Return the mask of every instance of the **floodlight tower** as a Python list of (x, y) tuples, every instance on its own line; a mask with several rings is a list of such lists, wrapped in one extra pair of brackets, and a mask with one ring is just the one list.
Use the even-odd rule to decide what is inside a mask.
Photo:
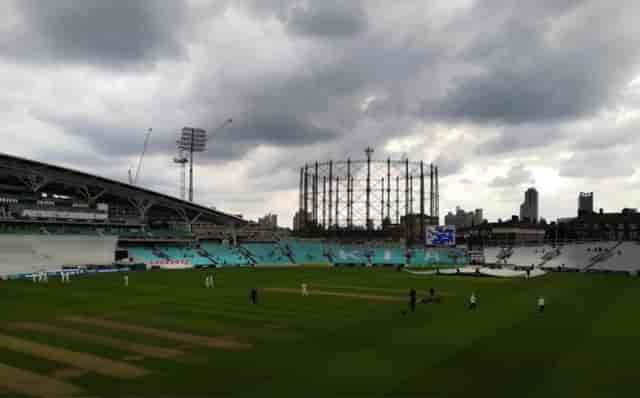
[(182, 130), (179, 142), (179, 149), (189, 153), (188, 161), (189, 165), (189, 201), (193, 202), (193, 157), (195, 152), (203, 152), (206, 148), (207, 137), (205, 129), (190, 127), (184, 127)]
[[(193, 203), (193, 175), (194, 153), (197, 152), (204, 152), (206, 148), (207, 138), (207, 133), (205, 129), (190, 127), (183, 127), (180, 138), (178, 141), (178, 149), (188, 153), (189, 155), (187, 162), (189, 163), (189, 201)], [(232, 123), (232, 119), (229, 118), (214, 131), (217, 131)]]
[(178, 156), (173, 159), (174, 163), (179, 164), (181, 169), (180, 170), (180, 197), (184, 201), (186, 192), (185, 193), (186, 177), (186, 163), (188, 163), (188, 158), (186, 157), (184, 149), (181, 149), (180, 145), (181, 141), (177, 139), (178, 149)]

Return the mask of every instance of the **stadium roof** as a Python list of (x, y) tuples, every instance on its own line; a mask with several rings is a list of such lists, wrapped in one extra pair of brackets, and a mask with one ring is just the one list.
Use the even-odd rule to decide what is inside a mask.
[(24, 184), (25, 190), (36, 193), (45, 187), (55, 186), (58, 190), (79, 193), (89, 201), (96, 200), (107, 195), (127, 201), (143, 213), (155, 206), (174, 210), (186, 220), (203, 222), (207, 221), (222, 224), (243, 224), (247, 222), (242, 218), (164, 194), (119, 181), (63, 167), (6, 154), (0, 152), (0, 191), (5, 191), (12, 186), (5, 184), (7, 177), (14, 177), (18, 179)]

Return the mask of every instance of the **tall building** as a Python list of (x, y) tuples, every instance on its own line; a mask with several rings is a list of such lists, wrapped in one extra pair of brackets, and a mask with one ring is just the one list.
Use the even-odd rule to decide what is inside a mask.
[(300, 210), (295, 213), (293, 220), (293, 227), (294, 231), (301, 231), (305, 229), (305, 221), (307, 221), (311, 219), (311, 214), (307, 212), (307, 216), (305, 219), (305, 216), (304, 211)]
[(277, 215), (275, 214), (268, 214), (258, 219), (258, 224), (263, 227), (268, 228), (274, 229), (277, 228)]
[(578, 216), (585, 214), (590, 214), (594, 212), (594, 197), (593, 192), (580, 192), (578, 200)]
[(537, 223), (539, 218), (539, 210), (538, 191), (534, 188), (529, 188), (525, 193), (525, 198), (524, 202), (520, 205), (520, 221), (527, 221), (533, 223)]
[(483, 209), (479, 208), (477, 209), (475, 209), (474, 220), (474, 225), (479, 225), (483, 223), (484, 221), (483, 213)]
[(483, 220), (483, 209), (477, 209), (473, 211), (466, 212), (457, 205), (455, 214), (450, 212), (446, 215), (444, 221), (445, 225), (455, 226), (458, 228), (470, 227), (476, 225), (482, 224)]

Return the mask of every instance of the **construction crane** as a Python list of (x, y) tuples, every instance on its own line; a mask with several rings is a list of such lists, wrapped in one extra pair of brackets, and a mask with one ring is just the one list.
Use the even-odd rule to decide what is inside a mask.
[(144, 157), (147, 149), (150, 136), (152, 132), (152, 128), (148, 128), (145, 138), (142, 151), (139, 158), (137, 166), (135, 175), (133, 176), (131, 166), (128, 171), (129, 184), (133, 185), (137, 185), (139, 175)]

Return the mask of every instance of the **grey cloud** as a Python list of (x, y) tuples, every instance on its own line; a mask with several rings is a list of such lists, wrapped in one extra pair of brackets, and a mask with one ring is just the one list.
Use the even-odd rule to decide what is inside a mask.
[(624, 146), (636, 143), (640, 140), (640, 132), (639, 134), (640, 124), (637, 120), (623, 125), (608, 125), (604, 126), (595, 124), (577, 140), (574, 146), (576, 150), (600, 150), (618, 146)]
[(234, 141), (243, 141), (255, 144), (264, 143), (279, 146), (295, 146), (303, 144), (312, 144), (319, 141), (328, 140), (335, 138), (337, 134), (332, 130), (319, 127), (307, 122), (293, 118), (279, 118), (276, 117), (268, 119), (257, 119), (245, 121), (239, 121), (237, 124), (223, 130), (218, 136), (219, 139), (229, 142)]
[(217, 133), (213, 132), (210, 136), (210, 143), (207, 152), (202, 156), (211, 161), (218, 161), (222, 159), (231, 159), (242, 156), (261, 145), (267, 145), (282, 148), (289, 148), (296, 150), (305, 145), (310, 145), (327, 140), (331, 140), (337, 137), (337, 133), (333, 130), (316, 126), (307, 121), (285, 116), (279, 117), (275, 115), (271, 118), (240, 120), (233, 125)]
[(358, 1), (340, 1), (325, 0), (318, 2), (298, 3), (291, 8), (286, 18), (286, 25), (293, 33), (304, 35), (336, 38), (343, 37), (350, 37), (365, 30), (367, 26), (367, 20), (366, 15)]
[(525, 184), (534, 184), (535, 182), (532, 173), (528, 170), (521, 164), (511, 167), (506, 176), (502, 177), (497, 177), (492, 180), (489, 185), (490, 187), (495, 188), (516, 187)]
[(259, 18), (274, 17), (281, 21), (289, 32), (295, 35), (306, 37), (322, 39), (332, 39), (352, 37), (366, 30), (368, 25), (367, 13), (361, 0), (351, 0), (347, 1), (335, 0), (241, 0), (252, 12), (256, 13)]
[(528, 125), (510, 126), (505, 126), (497, 136), (492, 138), (475, 148), (475, 153), (482, 155), (494, 155), (542, 147), (546, 146), (567, 136), (567, 132), (558, 126), (550, 124), (526, 124)]
[[(124, 80), (133, 81), (138, 78), (164, 98), (150, 105), (115, 97), (119, 90), (81, 91), (88, 97), (87, 106), (75, 98), (60, 96), (60, 104), (44, 104), (45, 111), (28, 115), (65, 132), (76, 146), (79, 138), (96, 154), (95, 167), (110, 173), (102, 158), (118, 160), (139, 154), (148, 117), (155, 122), (150, 154), (167, 156), (168, 164), (175, 151), (175, 138), (183, 124), (202, 126), (212, 134), (208, 152), (198, 156), (198, 163), (240, 162), (255, 188), (265, 192), (297, 184), (296, 167), (312, 160), (362, 158), (362, 149), (370, 144), (381, 157), (384, 144), (391, 139), (415, 134), (418, 128), (464, 126), (465, 136), (463, 156), (442, 154), (438, 160), (443, 175), (459, 174), (465, 162), (481, 163), (489, 156), (517, 151), (547, 150), (557, 156), (553, 143), (567, 143), (577, 162), (612, 162), (612, 156), (599, 158), (581, 151), (607, 146), (608, 141), (631, 145), (634, 129), (619, 133), (617, 128), (571, 129), (572, 124), (599, 119), (600, 111), (626, 100), (622, 88), (636, 74), (640, 50), (638, 43), (638, 2), (619, 1), (614, 8), (601, 1), (544, 0), (523, 2), (479, 0), (442, 20), (436, 20), (423, 2), (344, 1), (250, 0), (204, 2), (82, 1), (63, 0), (43, 6), (44, 2), (13, 0), (10, 11), (21, 23), (0, 25), (0, 62), (23, 65), (38, 62), (33, 94), (0, 95), (0, 103), (15, 102), (11, 115), (38, 102), (39, 89), (49, 98), (48, 84), (66, 64), (91, 65), (79, 85), (97, 75), (104, 84), (116, 69), (141, 67)], [(517, 165), (505, 176), (491, 181), (494, 188), (532, 182), (531, 172)], [(237, 22), (249, 32), (247, 38), (211, 36), (210, 29)], [(262, 146), (272, 149), (260, 165), (251, 151)], [(229, 116), (235, 118), (233, 126), (217, 132), (214, 127)], [(577, 175), (580, 171), (568, 163), (562, 166), (564, 175)], [(179, 57), (185, 61), (149, 68), (159, 61)], [(58, 149), (42, 151), (42, 158), (56, 158)], [(374, 100), (364, 112), (360, 105), (373, 96)], [(402, 8), (416, 11), (396, 18)], [(429, 148), (418, 147), (414, 156), (419, 157)], [(271, 45), (284, 59), (273, 59)], [(90, 158), (77, 160), (84, 165), (92, 163)], [(613, 174), (628, 174), (628, 167)], [(121, 111), (134, 106), (131, 113)]]
[(436, 158), (435, 163), (438, 167), (439, 177), (446, 177), (452, 175), (454, 175), (462, 170), (464, 163), (463, 159), (455, 156), (448, 156), (445, 154), (441, 154)]
[(637, 24), (633, 21), (638, 11), (638, 3), (632, 1), (617, 3), (615, 7), (609, 7), (601, 2), (544, 2), (506, 2), (478, 1), (467, 15), (462, 17), (448, 28), (457, 31), (468, 25), (474, 34), (459, 55), (459, 59), (472, 66), (475, 71), (455, 78), (446, 94), (440, 98), (426, 100), (423, 105), (423, 112), (439, 117), (468, 120), (481, 123), (492, 122), (511, 124), (530, 122), (564, 120), (580, 117), (606, 107), (623, 86), (632, 78), (640, 55)]
[[(232, 126), (216, 131), (213, 123), (203, 123), (209, 134), (209, 140), (206, 152), (198, 156), (201, 161), (207, 163), (231, 160), (241, 158), (248, 152), (255, 149), (260, 145), (269, 145), (277, 147), (296, 147), (313, 144), (320, 141), (333, 139), (336, 135), (334, 131), (318, 127), (305, 121), (285, 118), (249, 120), (238, 120)], [(68, 134), (85, 140), (96, 152), (114, 159), (138, 155), (142, 149), (146, 128), (141, 126), (118, 124), (107, 121), (94, 120), (78, 116), (62, 117), (53, 115), (39, 114), (39, 120), (61, 127)], [(177, 152), (175, 143), (181, 128), (177, 125), (173, 128), (156, 129), (152, 133), (147, 153), (151, 155), (158, 154), (172, 156)]]
[[(144, 137), (148, 127), (133, 124), (127, 125), (126, 121), (116, 121), (104, 120), (78, 115), (63, 115), (55, 114), (50, 111), (32, 110), (33, 117), (44, 123), (60, 127), (70, 136), (81, 139), (96, 153), (114, 160), (137, 155), (141, 152), (144, 141)], [(178, 129), (172, 131), (164, 130), (155, 130), (152, 134), (148, 151), (149, 154), (172, 154), (176, 152), (176, 141)]]
[(164, 1), (160, 2), (151, 2), (143, 0), (59, 0), (49, 3), (36, 0), (21, 0), (14, 2), (14, 10), (20, 23), (16, 25), (0, 39), (0, 56), (9, 57), (40, 63), (66, 63), (93, 64), (112, 67), (150, 64), (162, 57), (176, 57), (184, 55), (184, 47), (179, 32), (186, 22), (187, 12), (183, 2)]
[(634, 166), (634, 160), (631, 152), (627, 150), (607, 149), (602, 150), (598, 150), (575, 153), (571, 158), (567, 160), (560, 166), (559, 173), (562, 177), (590, 178), (599, 179), (615, 177), (629, 177), (633, 175), (635, 171)]

